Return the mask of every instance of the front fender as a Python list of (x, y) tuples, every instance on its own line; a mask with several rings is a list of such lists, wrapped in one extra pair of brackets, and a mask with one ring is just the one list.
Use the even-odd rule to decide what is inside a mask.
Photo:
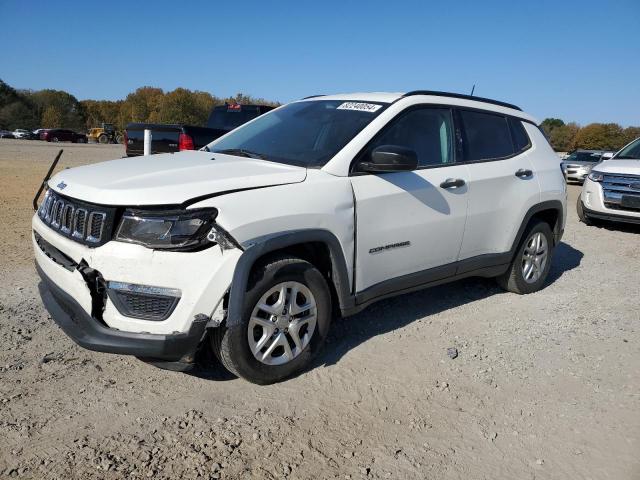
[(240, 257), (236, 265), (230, 290), (227, 314), (227, 326), (231, 327), (241, 323), (244, 304), (244, 299), (250, 272), (257, 260), (272, 252), (296, 245), (304, 244), (312, 242), (321, 242), (327, 246), (330, 254), (333, 274), (331, 279), (336, 290), (341, 311), (346, 311), (354, 306), (354, 299), (349, 286), (349, 278), (347, 268), (347, 264), (338, 239), (330, 231), (321, 229), (305, 229), (283, 232), (262, 238), (250, 244)]

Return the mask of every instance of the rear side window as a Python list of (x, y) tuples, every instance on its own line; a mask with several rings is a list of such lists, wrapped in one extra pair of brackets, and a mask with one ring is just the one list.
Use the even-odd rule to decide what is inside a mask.
[(499, 115), (488, 113), (466, 110), (460, 110), (465, 139), (465, 161), (475, 161), (495, 159), (509, 156), (515, 153), (508, 122), (506, 117)]
[(514, 145), (516, 152), (521, 152), (527, 149), (530, 145), (530, 140), (522, 123), (523, 122), (519, 120), (511, 117), (508, 120), (511, 128), (512, 136)]

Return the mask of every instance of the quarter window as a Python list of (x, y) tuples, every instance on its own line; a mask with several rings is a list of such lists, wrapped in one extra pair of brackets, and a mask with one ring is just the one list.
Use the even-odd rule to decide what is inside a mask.
[(487, 113), (467, 110), (461, 110), (460, 112), (465, 138), (465, 159), (468, 161), (475, 161), (495, 159), (509, 156), (515, 153), (507, 118), (501, 115)]
[(530, 145), (530, 141), (525, 129), (521, 121), (517, 119), (510, 117), (509, 122), (513, 138), (513, 142), (515, 147), (516, 152), (520, 152), (526, 149)]
[(395, 145), (407, 148), (416, 152), (419, 166), (431, 166), (447, 164), (454, 162), (454, 140), (452, 114), (450, 109), (442, 108), (419, 108), (406, 113), (399, 118), (377, 138), (373, 141), (368, 150), (370, 152), (378, 146), (387, 145)]

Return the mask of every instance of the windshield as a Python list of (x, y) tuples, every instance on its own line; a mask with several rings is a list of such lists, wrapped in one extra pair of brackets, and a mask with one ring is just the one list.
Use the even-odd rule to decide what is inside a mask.
[(320, 167), (325, 164), (379, 114), (384, 110), (384, 104), (345, 101), (323, 100), (292, 103), (268, 113), (230, 133), (226, 136), (208, 145), (210, 151), (264, 159), (287, 164), (309, 167)]
[(582, 162), (590, 162), (597, 163), (600, 159), (602, 152), (572, 152), (565, 160), (565, 162), (577, 161)]
[(633, 142), (622, 149), (619, 154), (614, 157), (616, 159), (640, 159), (640, 137)]

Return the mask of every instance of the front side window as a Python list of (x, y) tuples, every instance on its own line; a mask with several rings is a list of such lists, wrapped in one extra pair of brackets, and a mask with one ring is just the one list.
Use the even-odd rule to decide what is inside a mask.
[(507, 118), (503, 116), (489, 113), (467, 110), (461, 110), (460, 114), (464, 131), (465, 143), (465, 161), (478, 161), (503, 158), (514, 154), (515, 153)]
[(405, 147), (416, 152), (419, 166), (433, 166), (446, 164), (454, 162), (454, 140), (452, 114), (450, 109), (426, 107), (412, 110), (402, 115), (396, 120), (373, 141), (368, 148), (368, 152), (382, 145), (392, 145)]
[(292, 103), (259, 117), (252, 122), (242, 126), (207, 146), (210, 151), (264, 159), (276, 162), (308, 167), (322, 167), (364, 128), (386, 108), (387, 104), (353, 101), (329, 100), (315, 100)]

